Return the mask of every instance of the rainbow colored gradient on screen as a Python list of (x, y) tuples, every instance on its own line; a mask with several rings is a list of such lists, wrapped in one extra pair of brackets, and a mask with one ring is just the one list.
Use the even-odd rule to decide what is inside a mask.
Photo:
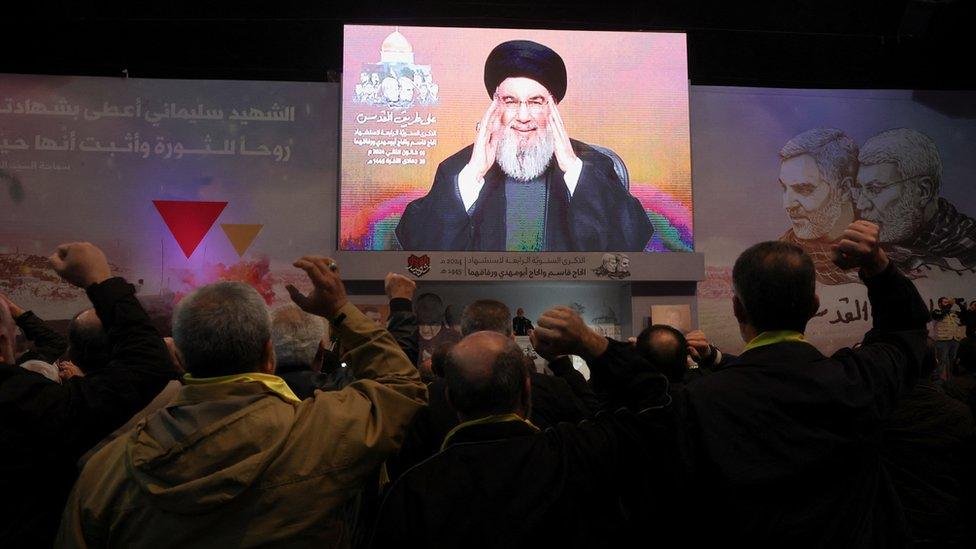
[[(476, 126), (491, 101), (484, 87), (484, 61), (491, 50), (501, 42), (518, 39), (531, 40), (548, 46), (562, 56), (568, 71), (567, 93), (558, 108), (570, 138), (610, 149), (622, 159), (629, 174), (629, 192), (640, 201), (655, 229), (645, 252), (692, 251), (693, 231), (686, 35), (679, 33), (652, 33), (372, 26), (345, 26), (342, 95), (339, 250), (397, 250), (394, 232), (407, 203), (428, 193), (439, 163), (475, 140)], [(399, 74), (400, 97), (383, 81)], [(410, 69), (390, 71), (390, 66)]]

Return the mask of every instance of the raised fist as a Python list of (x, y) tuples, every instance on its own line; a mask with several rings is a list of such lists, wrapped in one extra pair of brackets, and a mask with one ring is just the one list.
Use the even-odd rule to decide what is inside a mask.
[(69, 283), (83, 289), (112, 277), (111, 271), (105, 255), (99, 248), (89, 242), (75, 242), (60, 245), (48, 259), (56, 273)]

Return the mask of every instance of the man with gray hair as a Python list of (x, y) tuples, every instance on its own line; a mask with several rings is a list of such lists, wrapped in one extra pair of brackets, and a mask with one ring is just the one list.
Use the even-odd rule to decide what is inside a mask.
[(854, 218), (851, 190), (857, 171), (857, 144), (839, 129), (817, 128), (800, 133), (792, 138), (784, 145), (779, 154), (781, 161), (779, 181), (783, 194), (783, 206), (791, 219), (792, 227), (778, 239), (800, 246), (813, 259), (818, 282), (831, 285), (858, 282), (856, 270), (841, 270), (831, 259), (831, 248)]
[[(879, 224), (881, 232), (880, 236), (892, 261), (904, 272), (915, 271), (926, 265), (935, 265), (944, 270), (962, 271), (976, 269), (976, 220), (957, 211), (953, 205), (939, 196), (942, 174), (942, 164), (936, 144), (927, 136), (913, 129), (899, 128), (883, 132), (867, 140), (861, 148), (859, 159), (860, 167), (853, 191), (860, 218)], [(952, 266), (946, 261), (953, 257), (961, 263), (962, 268)]]
[(297, 305), (290, 304), (275, 310), (272, 314), (271, 332), (276, 362), (276, 374), (283, 379), (299, 398), (303, 399), (311, 397), (316, 389), (338, 389), (348, 383), (335, 383), (328, 375), (315, 371), (315, 363), (322, 342), (327, 333), (326, 324), (322, 318), (302, 311)]
[(116, 545), (130, 547), (300, 545), (351, 547), (356, 497), (364, 483), (397, 446), (414, 413), (426, 403), (426, 391), (416, 371), (389, 333), (350, 304), (333, 260), (307, 255), (294, 263), (308, 274), (313, 289), (306, 296), (290, 286), (291, 299), (304, 311), (327, 319), (346, 353), (342, 358), (354, 371), (356, 381), (340, 391), (316, 392), (312, 398), (300, 400), (275, 373), (271, 316), (262, 298), (254, 289), (242, 283), (224, 282), (199, 288), (182, 300), (174, 314), (174, 341), (187, 375), (185, 385), (174, 401), (98, 452), (86, 465), (65, 508), (58, 547)]

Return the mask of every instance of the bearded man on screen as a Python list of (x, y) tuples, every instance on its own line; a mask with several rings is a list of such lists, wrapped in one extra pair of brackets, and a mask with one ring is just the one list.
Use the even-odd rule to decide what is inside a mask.
[(492, 100), (477, 127), (476, 141), (439, 164), (430, 193), (408, 205), (395, 232), (402, 247), (407, 250), (555, 251), (643, 251), (654, 230), (640, 202), (621, 184), (610, 157), (581, 142), (570, 139), (557, 107), (566, 94), (567, 74), (563, 59), (549, 47), (530, 41), (518, 40), (501, 43), (487, 57), (484, 73), (485, 88)]

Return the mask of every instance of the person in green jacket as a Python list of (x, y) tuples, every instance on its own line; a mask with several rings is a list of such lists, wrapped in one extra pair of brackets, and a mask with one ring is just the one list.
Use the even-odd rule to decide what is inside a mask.
[(305, 311), (327, 318), (345, 353), (342, 358), (353, 370), (356, 381), (339, 391), (315, 392), (312, 398), (301, 401), (274, 372), (275, 362), (270, 332), (270, 315), (258, 292), (241, 283), (223, 282), (199, 288), (183, 299), (174, 314), (174, 339), (187, 381), (174, 401), (95, 454), (83, 470), (66, 506), (58, 539), (58, 547), (116, 546), (145, 547), (295, 545), (351, 547), (358, 492), (385, 459), (398, 447), (414, 413), (426, 403), (426, 389), (418, 373), (389, 333), (350, 304), (333, 260), (308, 256), (294, 262), (309, 275), (313, 288), (306, 296), (290, 286), (291, 298)]

